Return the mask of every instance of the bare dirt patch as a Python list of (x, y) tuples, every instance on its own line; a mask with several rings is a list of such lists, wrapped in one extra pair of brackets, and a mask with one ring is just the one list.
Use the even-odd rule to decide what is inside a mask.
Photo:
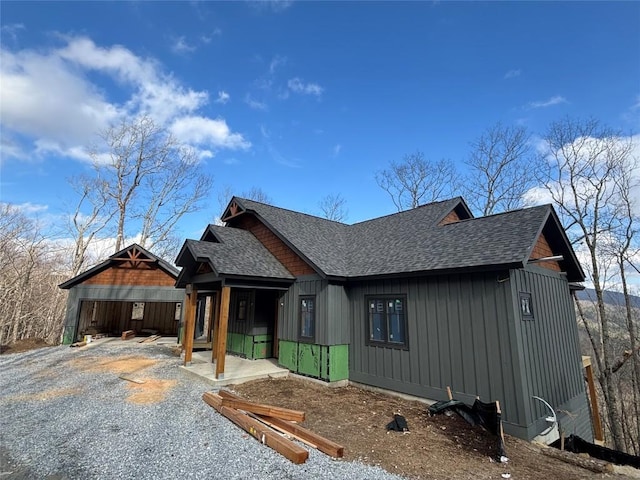
[(30, 401), (36, 400), (37, 401), (46, 401), (62, 397), (76, 395), (82, 392), (82, 389), (78, 388), (64, 388), (62, 389), (52, 389), (40, 391), (36, 393), (20, 395), (5, 398), (5, 400), (9, 402)]
[[(599, 475), (544, 456), (537, 446), (513, 437), (506, 436), (506, 453), (509, 459), (506, 464), (493, 461), (497, 454), (496, 438), (479, 427), (472, 427), (457, 415), (441, 415), (430, 416), (424, 403), (402, 399), (353, 387), (331, 388), (295, 378), (256, 381), (234, 386), (233, 390), (250, 400), (305, 411), (306, 418), (302, 425), (344, 446), (346, 460), (356, 460), (381, 467), (390, 472), (416, 479), (501, 479), (503, 474), (509, 474), (514, 479), (527, 479), (554, 478), (569, 480), (605, 478)], [(397, 412), (407, 419), (410, 433), (387, 432), (386, 426)]]
[(131, 383), (127, 386), (132, 392), (125, 400), (131, 403), (147, 405), (157, 403), (164, 401), (167, 392), (177, 384), (176, 380), (144, 379), (140, 379), (145, 382), (141, 384)]
[(130, 374), (150, 367), (158, 363), (157, 361), (146, 357), (138, 356), (126, 356), (124, 357), (112, 357), (108, 358), (90, 357), (85, 357), (72, 360), (69, 363), (76, 368), (94, 372), (108, 372), (120, 374)]
[(19, 353), (39, 348), (48, 347), (52, 346), (45, 341), (41, 339), (37, 338), (28, 338), (4, 345), (0, 345), (0, 354), (8, 354)]

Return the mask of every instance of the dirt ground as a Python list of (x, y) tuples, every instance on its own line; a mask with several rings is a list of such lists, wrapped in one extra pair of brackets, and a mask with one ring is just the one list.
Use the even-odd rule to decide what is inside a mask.
[[(305, 411), (306, 418), (302, 425), (344, 446), (346, 460), (356, 460), (381, 467), (390, 472), (415, 479), (539, 479), (544, 478), (569, 480), (620, 477), (616, 475), (597, 474), (548, 457), (540, 453), (540, 447), (510, 436), (505, 437), (505, 448), (508, 459), (506, 463), (495, 462), (497, 447), (496, 438), (479, 427), (472, 427), (456, 414), (429, 416), (426, 404), (368, 391), (353, 386), (333, 388), (294, 378), (255, 381), (231, 387), (236, 393), (250, 400)], [(407, 419), (410, 433), (387, 432), (386, 426), (397, 412)]]
[[(259, 380), (230, 387), (238, 394), (252, 401), (305, 411), (306, 418), (302, 425), (319, 434), (344, 446), (345, 452), (344, 458), (382, 467), (389, 472), (413, 479), (536, 479), (544, 478), (570, 480), (604, 478), (624, 478), (614, 474), (597, 474), (546, 456), (540, 452), (540, 447), (513, 437), (505, 436), (506, 463), (497, 462), (497, 439), (479, 427), (472, 427), (456, 414), (429, 416), (426, 404), (366, 390), (352, 386), (332, 388), (299, 378)], [(130, 356), (98, 361), (90, 358), (70, 362), (72, 367), (98, 371), (110, 371), (129, 381), (130, 394), (126, 401), (134, 403), (154, 403), (161, 400), (165, 391), (174, 387), (170, 381), (145, 377), (144, 370), (155, 362), (143, 356)], [(49, 345), (39, 340), (30, 339), (2, 348), (2, 353), (17, 353)], [(409, 433), (387, 431), (386, 426), (397, 412), (407, 419)], [(44, 392), (49, 396), (55, 396), (61, 392)]]
[(20, 341), (5, 345), (0, 345), (0, 354), (5, 354), (18, 353), (38, 348), (46, 347), (51, 346), (44, 341), (45, 340), (34, 338), (27, 339), (21, 340)]

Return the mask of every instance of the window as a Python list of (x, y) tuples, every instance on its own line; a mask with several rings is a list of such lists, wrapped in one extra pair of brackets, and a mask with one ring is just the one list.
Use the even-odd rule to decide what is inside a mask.
[(300, 334), (301, 340), (314, 341), (315, 337), (315, 296), (302, 296), (300, 299)]
[(520, 298), (520, 307), (522, 318), (522, 320), (532, 320), (534, 319), (532, 307), (532, 298), (530, 293), (520, 292), (519, 296)]
[(407, 347), (406, 329), (406, 296), (379, 296), (367, 298), (368, 326), (368, 344), (386, 346), (405, 348)]

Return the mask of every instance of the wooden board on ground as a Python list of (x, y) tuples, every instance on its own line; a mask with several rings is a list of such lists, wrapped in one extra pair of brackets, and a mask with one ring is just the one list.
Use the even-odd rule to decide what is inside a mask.
[(223, 398), (223, 406), (242, 410), (256, 414), (279, 418), (285, 420), (300, 422), (304, 420), (305, 417), (304, 412), (263, 404), (259, 404), (247, 401), (230, 392), (223, 390), (219, 391), (219, 396)]
[(344, 454), (344, 447), (313, 432), (301, 426), (289, 421), (262, 415), (258, 415), (261, 421), (265, 421), (269, 425), (284, 433), (288, 434), (312, 447), (317, 449), (326, 454), (335, 458), (342, 458)]
[(127, 375), (120, 375), (119, 378), (133, 383), (139, 384), (143, 384), (146, 382), (145, 381), (140, 379), (131, 377)]
[(161, 335), (151, 335), (151, 336), (144, 338), (139, 339), (138, 342), (139, 343), (150, 343), (155, 341), (160, 338), (161, 338)]
[(272, 448), (296, 464), (304, 463), (308, 457), (308, 451), (296, 444), (280, 435), (265, 425), (247, 415), (247, 414), (226, 406), (222, 404), (224, 399), (218, 395), (207, 392), (202, 397), (205, 402), (251, 435), (262, 443)]

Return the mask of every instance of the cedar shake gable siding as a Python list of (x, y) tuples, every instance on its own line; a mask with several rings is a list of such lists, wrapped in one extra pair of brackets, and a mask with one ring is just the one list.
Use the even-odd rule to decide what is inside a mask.
[[(541, 233), (531, 253), (530, 260), (554, 256), (555, 254), (551, 248), (545, 237), (544, 233)], [(538, 264), (540, 266), (557, 272), (561, 272), (561, 267), (557, 261), (545, 261)]]
[(256, 217), (250, 214), (244, 214), (230, 221), (230, 226), (246, 230), (252, 233), (264, 246), (292, 275), (297, 276), (307, 275), (317, 273), (312, 267), (287, 245)]
[(151, 286), (168, 286), (173, 287), (176, 279), (160, 269), (146, 266), (144, 263), (137, 267), (113, 266), (94, 275), (88, 278), (80, 284), (91, 285), (128, 285)]

